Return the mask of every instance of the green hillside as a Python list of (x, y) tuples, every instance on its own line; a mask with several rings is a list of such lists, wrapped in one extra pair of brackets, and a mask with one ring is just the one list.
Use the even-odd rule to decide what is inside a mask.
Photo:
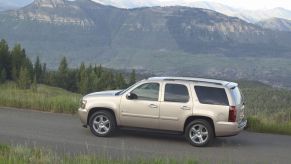
[(128, 69), (129, 65), (139, 70), (141, 70), (158, 75), (167, 76), (186, 76), (195, 77), (199, 76), (203, 77), (233, 79), (244, 79), (267, 82), (268, 84), (279, 85), (287, 87), (291, 87), (291, 63), (288, 57), (246, 57), (242, 56), (238, 57), (231, 57), (213, 53), (214, 54), (191, 54), (175, 51), (166, 51), (154, 52), (150, 50), (128, 49), (123, 49), (124, 52), (120, 51), (107, 63), (103, 65), (105, 66), (117, 69)]
[(70, 92), (60, 88), (52, 87), (45, 85), (37, 85), (37, 91), (33, 91), (32, 89), (23, 90), (18, 88), (14, 82), (9, 82), (0, 85), (0, 106), (7, 107), (15, 107), (19, 108), (32, 109), (36, 110), (53, 112), (66, 113), (76, 113), (81, 95)]
[(241, 82), (240, 88), (241, 88), (246, 100), (246, 114), (249, 122), (248, 125), (250, 130), (258, 132), (266, 132), (273, 133), (286, 134), (291, 135), (291, 91), (283, 88), (273, 88), (267, 85), (261, 83), (253, 82)]

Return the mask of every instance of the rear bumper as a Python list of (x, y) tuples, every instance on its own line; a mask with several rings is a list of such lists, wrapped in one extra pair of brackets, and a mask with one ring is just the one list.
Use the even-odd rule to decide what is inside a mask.
[(88, 111), (85, 109), (79, 108), (78, 110), (78, 114), (81, 121), (83, 125), (87, 125), (87, 123)]
[(247, 124), (247, 120), (243, 120), (239, 123), (227, 122), (217, 122), (215, 126), (215, 133), (217, 137), (227, 136), (231, 136), (239, 134), (246, 126)]

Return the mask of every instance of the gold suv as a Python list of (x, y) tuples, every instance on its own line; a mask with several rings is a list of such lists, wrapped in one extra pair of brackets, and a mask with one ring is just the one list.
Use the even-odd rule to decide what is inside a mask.
[(82, 98), (78, 112), (81, 121), (85, 127), (89, 126), (92, 133), (99, 137), (111, 136), (117, 127), (124, 127), (139, 128), (163, 131), (183, 133), (191, 145), (198, 146), (205, 146), (211, 143), (215, 137), (236, 135), (243, 130), (247, 123), (244, 117), (244, 101), (237, 83), (218, 80), (182, 77), (153, 77), (141, 81), (124, 90), (107, 91), (88, 94)]

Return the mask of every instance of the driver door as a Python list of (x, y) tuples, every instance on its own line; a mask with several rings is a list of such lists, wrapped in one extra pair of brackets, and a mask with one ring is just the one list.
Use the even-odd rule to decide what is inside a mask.
[[(159, 128), (159, 112), (160, 100), (159, 102), (160, 94), (160, 83), (156, 82), (147, 82), (149, 83), (145, 83), (141, 84), (135, 88), (124, 94), (121, 99), (120, 108), (120, 116), (121, 124), (122, 126), (126, 126), (146, 128), (151, 128), (155, 129)], [(133, 99), (128, 97), (129, 93), (131, 94), (135, 94), (134, 98)]]

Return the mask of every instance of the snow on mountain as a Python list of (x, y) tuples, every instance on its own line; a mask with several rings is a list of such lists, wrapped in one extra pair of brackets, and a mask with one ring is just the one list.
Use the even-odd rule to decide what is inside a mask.
[(166, 0), (168, 1), (162, 0), (117, 0), (119, 1), (113, 0), (94, 0), (95, 2), (100, 3), (106, 5), (111, 5), (116, 7), (125, 8), (149, 7), (154, 6), (184, 6), (202, 8), (216, 11), (225, 14), (225, 15), (238, 17), (248, 22), (254, 23), (260, 21), (276, 17), (291, 20), (291, 11), (283, 8), (277, 8), (265, 10), (247, 10), (243, 9), (235, 8), (222, 4), (213, 2), (201, 1), (196, 1), (194, 2), (190, 0)]
[(19, 8), (24, 6), (34, 1), (32, 0), (0, 0), (0, 11), (10, 10)]
[[(284, 19), (291, 20), (291, 11), (283, 8), (277, 8), (265, 10), (249, 10), (231, 7), (223, 4), (213, 2), (205, 1), (181, 0), (91, 0), (104, 5), (109, 5), (121, 8), (136, 8), (141, 7), (164, 6), (184, 6), (202, 8), (216, 11), (224, 14), (230, 16), (238, 17), (250, 23), (254, 23), (272, 18), (280, 18)], [(0, 0), (0, 11), (19, 8), (28, 4), (34, 0)], [(66, 0), (69, 1), (75, 1), (73, 0)]]
[(280, 18), (271, 18), (269, 19), (255, 23), (258, 25), (264, 28), (268, 28), (273, 30), (286, 31), (291, 31), (291, 20), (288, 20)]

